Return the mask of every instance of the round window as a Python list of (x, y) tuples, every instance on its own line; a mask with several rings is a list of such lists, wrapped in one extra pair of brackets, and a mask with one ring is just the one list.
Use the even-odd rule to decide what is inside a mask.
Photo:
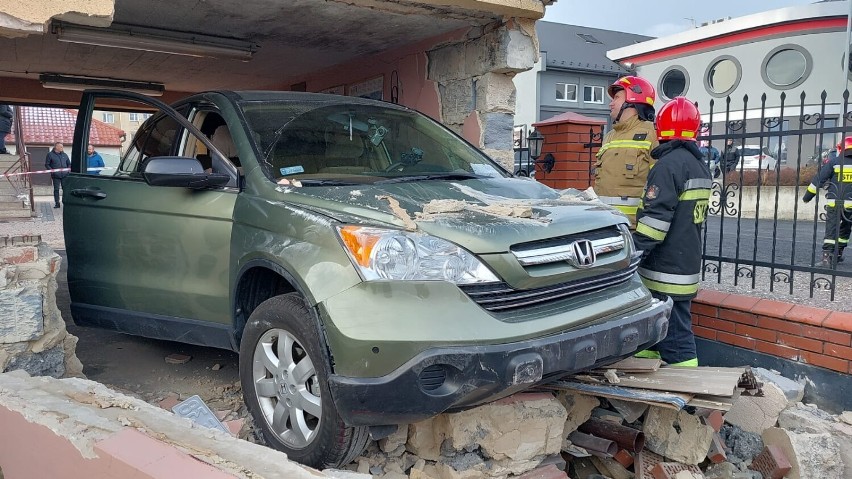
[(687, 88), (687, 78), (683, 70), (673, 68), (664, 73), (660, 82), (660, 88), (662, 95), (666, 98), (671, 99), (684, 94)]
[(723, 58), (712, 65), (708, 72), (707, 79), (708, 86), (712, 93), (720, 95), (726, 94), (735, 88), (739, 80), (739, 66), (732, 58)]
[(804, 78), (808, 71), (808, 60), (801, 51), (793, 49), (782, 49), (773, 54), (767, 61), (765, 67), (765, 73), (769, 82), (776, 86), (783, 87), (795, 84)]

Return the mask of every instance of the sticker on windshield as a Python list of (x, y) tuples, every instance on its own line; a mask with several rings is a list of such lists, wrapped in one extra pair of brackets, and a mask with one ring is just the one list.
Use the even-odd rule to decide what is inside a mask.
[(285, 167), (280, 168), (280, 174), (283, 176), (291, 175), (295, 174), (304, 173), (304, 169), (302, 166), (298, 165), (297, 166)]

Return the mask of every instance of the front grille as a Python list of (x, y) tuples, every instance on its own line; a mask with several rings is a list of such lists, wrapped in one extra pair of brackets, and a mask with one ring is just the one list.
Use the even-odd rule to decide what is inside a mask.
[(576, 253), (575, 242), (588, 242), (594, 251), (592, 258), (594, 262), (594, 257), (623, 250), (625, 246), (625, 239), (618, 227), (613, 226), (571, 235), (525, 243), (512, 246), (511, 251), (522, 266), (531, 266), (562, 262), (567, 262), (576, 267), (584, 267), (576, 262)]
[(484, 285), (465, 285), (459, 286), (467, 295), (483, 308), (489, 311), (504, 311), (537, 305), (544, 304), (579, 294), (593, 292), (628, 281), (638, 268), (640, 257), (635, 257), (628, 268), (617, 271), (540, 288), (521, 290), (515, 289), (505, 283), (495, 283)]

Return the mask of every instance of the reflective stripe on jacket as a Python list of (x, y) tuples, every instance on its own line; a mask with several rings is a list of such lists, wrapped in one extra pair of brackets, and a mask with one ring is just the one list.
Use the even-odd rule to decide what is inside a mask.
[(807, 202), (818, 194), (818, 189), (828, 184), (826, 195), (826, 206), (833, 207), (838, 206), (842, 206), (846, 209), (852, 208), (852, 157), (846, 156), (836, 156), (823, 165), (811, 181), (803, 198)]
[(695, 142), (675, 140), (664, 143), (651, 152), (658, 161), (649, 175), (637, 215), (637, 222), (634, 240), (638, 249), (646, 253), (640, 265), (639, 274), (647, 289), (671, 296), (675, 301), (693, 298), (698, 290), (701, 266), (701, 229), (706, 217), (713, 183), (709, 171)]

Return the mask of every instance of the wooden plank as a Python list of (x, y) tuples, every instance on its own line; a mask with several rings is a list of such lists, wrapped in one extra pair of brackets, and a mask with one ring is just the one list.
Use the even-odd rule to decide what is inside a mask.
[(650, 373), (634, 373), (623, 376), (619, 375), (619, 386), (631, 388), (637, 388), (673, 392), (731, 397), (735, 392), (744, 368), (684, 368), (666, 367)]
[(630, 357), (617, 362), (605, 367), (596, 369), (596, 371), (604, 371), (608, 369), (616, 369), (620, 372), (650, 372), (657, 371), (660, 367), (662, 363), (661, 359), (641, 358)]
[(726, 412), (730, 410), (732, 406), (732, 398), (713, 396), (706, 396), (698, 395), (700, 396), (695, 396), (687, 402), (687, 405), (697, 407), (709, 409), (714, 409)]
[(590, 384), (579, 382), (562, 380), (540, 386), (542, 387), (575, 392), (589, 395), (620, 399), (625, 401), (638, 402), (678, 410), (683, 408), (693, 396), (689, 394), (668, 393), (660, 391), (654, 391), (599, 384)]

